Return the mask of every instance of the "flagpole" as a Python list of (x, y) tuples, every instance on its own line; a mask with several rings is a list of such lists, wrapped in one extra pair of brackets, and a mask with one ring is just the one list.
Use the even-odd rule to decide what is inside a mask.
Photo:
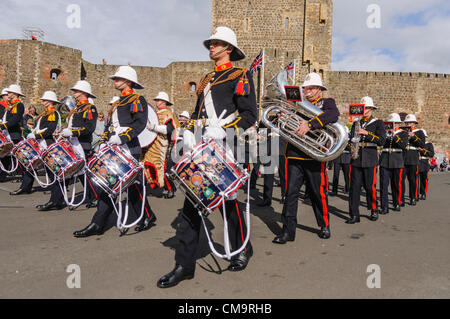
[(294, 69), (293, 73), (294, 71), (293, 76), (293, 84), (291, 85), (295, 85), (296, 70), (296, 61), (294, 58)]
[(264, 74), (265, 56), (265, 50), (263, 47), (262, 56), (262, 64), (259, 82), (260, 83), (260, 87), (259, 106), (259, 117), (258, 121), (262, 120), (261, 119), (262, 111), (262, 97), (264, 94)]

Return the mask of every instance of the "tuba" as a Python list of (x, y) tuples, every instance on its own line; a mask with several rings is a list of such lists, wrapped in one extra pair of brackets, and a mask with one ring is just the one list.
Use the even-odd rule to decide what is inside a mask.
[[(261, 120), (267, 128), (271, 129), (294, 146), (302, 151), (309, 156), (316, 160), (321, 162), (330, 161), (338, 157), (344, 150), (348, 142), (348, 135), (343, 124), (339, 122), (331, 123), (320, 129), (310, 130), (305, 136), (301, 138), (294, 133), (301, 123), (317, 116), (324, 112), (303, 98), (303, 94), (301, 91), (302, 101), (293, 103), (286, 100), (284, 87), (288, 85), (288, 78), (286, 70), (282, 70), (272, 78), (267, 86), (267, 94), (262, 104), (264, 110), (261, 116)], [(270, 115), (274, 113), (281, 113), (280, 118), (271, 119)]]

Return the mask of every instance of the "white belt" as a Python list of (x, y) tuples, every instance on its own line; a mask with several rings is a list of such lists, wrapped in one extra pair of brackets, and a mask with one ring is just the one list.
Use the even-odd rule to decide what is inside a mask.
[(406, 150), (418, 150), (418, 148), (411, 146), (408, 145), (406, 148)]
[(420, 156), (419, 159), (422, 160), (428, 160), (429, 158), (424, 156)]
[(377, 144), (368, 142), (359, 142), (358, 144), (362, 147), (364, 148), (365, 147), (377, 147)]
[(343, 151), (343, 153), (348, 154), (352, 153), (349, 151)]
[(402, 149), (392, 148), (384, 148), (383, 150), (382, 148), (382, 152), (386, 152), (390, 153), (395, 152), (402, 152)]

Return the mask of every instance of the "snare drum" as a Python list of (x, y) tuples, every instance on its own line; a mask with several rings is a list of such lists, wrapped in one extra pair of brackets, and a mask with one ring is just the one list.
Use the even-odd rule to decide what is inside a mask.
[(12, 154), (14, 155), (24, 168), (25, 167), (28, 171), (32, 168), (35, 170), (40, 168), (44, 165), (41, 157), (43, 152), (40, 148), (38, 142), (34, 139), (29, 138), (21, 141), (14, 146), (12, 150)]
[(106, 144), (90, 159), (87, 165), (87, 170), (93, 181), (110, 195), (117, 196), (122, 192), (132, 185), (142, 172), (143, 170), (138, 161), (129, 154), (124, 151), (120, 146), (111, 144)]
[(78, 156), (74, 151), (70, 143), (66, 140), (59, 140), (49, 146), (42, 156), (45, 163), (55, 174), (59, 181), (61, 181), (66, 178), (70, 178), (82, 170), (85, 165), (84, 159)]
[(221, 206), (223, 197), (227, 198), (238, 190), (245, 182), (249, 176), (247, 172), (236, 163), (234, 159), (226, 155), (224, 148), (220, 146), (213, 140), (208, 140), (200, 143), (184, 155), (168, 174), (171, 178), (178, 182), (178, 183), (193, 202), (206, 218), (212, 211)]
[(10, 154), (11, 150), (13, 149), (14, 145), (9, 136), (9, 134), (5, 134), (4, 132), (0, 130), (0, 158), (2, 158)]

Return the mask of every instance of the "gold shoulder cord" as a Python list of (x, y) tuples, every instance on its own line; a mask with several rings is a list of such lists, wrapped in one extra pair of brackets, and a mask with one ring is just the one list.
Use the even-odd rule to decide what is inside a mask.
[[(245, 73), (246, 69), (242, 69), (234, 71), (233, 73), (229, 74), (230, 72), (234, 69), (230, 69), (230, 71), (226, 72), (221, 75), (211, 83), (209, 91), (210, 90), (211, 90), (213, 86), (229, 81), (234, 80), (240, 76), (244, 73)], [(207, 82), (206, 83), (204, 87), (203, 86), (202, 91), (196, 93), (200, 96), (200, 95), (205, 87), (206, 87), (207, 83), (212, 79), (213, 75), (214, 74), (210, 73), (206, 77), (201, 83)], [(204, 103), (207, 92), (203, 97), (198, 115), (197, 116), (197, 120), (199, 120), (201, 112), (204, 106)], [(219, 79), (225, 75), (229, 73), (228, 77), (224, 80), (219, 81)], [(208, 82), (205, 80), (209, 78)]]
[(113, 103), (108, 112), (108, 118), (111, 119), (112, 115), (117, 108), (128, 104), (133, 102), (139, 98), (140, 98), (141, 95), (139, 94), (132, 94), (128, 99), (124, 99), (122, 102), (119, 100)]

